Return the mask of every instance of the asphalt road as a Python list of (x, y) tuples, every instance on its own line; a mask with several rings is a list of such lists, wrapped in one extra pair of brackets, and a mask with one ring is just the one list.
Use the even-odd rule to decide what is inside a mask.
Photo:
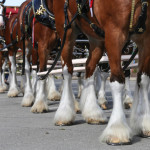
[[(60, 102), (53, 102), (49, 101), (49, 112), (41, 114), (34, 114), (30, 112), (30, 108), (21, 107), (22, 94), (16, 98), (8, 98), (6, 93), (0, 95), (0, 150), (150, 150), (150, 139), (142, 138), (138, 137), (134, 137), (132, 145), (126, 146), (109, 146), (104, 143), (100, 143), (98, 139), (104, 129), (107, 125), (90, 125), (85, 122), (82, 117), (81, 114), (77, 114), (74, 124), (71, 126), (55, 126), (53, 122), (54, 115), (59, 103)], [(110, 103), (110, 109), (105, 111), (106, 115), (109, 117), (112, 110), (112, 99), (109, 86), (107, 83), (107, 98)], [(77, 93), (77, 88), (76, 81), (73, 81), (73, 88), (76, 95)], [(133, 92), (134, 90), (135, 81), (131, 81), (131, 88)], [(126, 115), (129, 121), (130, 110), (125, 110)], [(57, 80), (57, 86), (59, 86), (59, 82)]]

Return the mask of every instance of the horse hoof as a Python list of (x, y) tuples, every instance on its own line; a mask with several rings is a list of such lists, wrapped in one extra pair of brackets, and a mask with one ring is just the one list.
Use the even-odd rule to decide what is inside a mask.
[(53, 93), (53, 96), (51, 96), (47, 97), (48, 100), (53, 101), (60, 101), (61, 96), (58, 92), (58, 95), (56, 92), (55, 96)]
[(124, 103), (125, 110), (126, 109), (130, 109), (132, 107), (132, 103)]
[(48, 112), (48, 109), (41, 109), (31, 108), (31, 112), (34, 113), (44, 113)]
[(5, 91), (6, 90), (0, 89), (0, 93), (4, 93)]
[(93, 125), (106, 124), (107, 122), (108, 121), (102, 120), (97, 120), (93, 119), (89, 119), (88, 118), (87, 123)]
[(107, 104), (108, 103), (104, 103), (99, 106), (104, 110), (107, 110), (108, 109)]
[(22, 102), (21, 105), (23, 107), (30, 107), (35, 103), (33, 102)]
[(17, 97), (19, 93), (18, 89), (17, 88), (13, 88), (9, 90), (7, 94), (8, 97)]
[(73, 122), (64, 122), (58, 121), (60, 122), (56, 122), (55, 125), (58, 126), (69, 126), (73, 124)]
[(74, 103), (75, 107), (75, 112), (77, 113), (81, 113), (79, 106), (78, 100), (77, 102), (75, 99)]
[(47, 105), (47, 104), (42, 101), (37, 101), (39, 102), (35, 102), (31, 109), (31, 112), (36, 113), (44, 113), (49, 111), (49, 109)]
[(106, 141), (107, 144), (113, 146), (127, 145), (131, 145), (132, 143), (132, 141), (130, 139), (126, 141), (122, 141), (122, 142), (117, 138), (113, 138), (109, 141)]
[(150, 131), (145, 131), (141, 133), (140, 136), (143, 138), (150, 138)]

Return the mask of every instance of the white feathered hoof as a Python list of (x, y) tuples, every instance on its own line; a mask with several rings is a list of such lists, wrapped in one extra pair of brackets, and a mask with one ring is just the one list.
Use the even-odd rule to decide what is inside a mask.
[(95, 110), (88, 112), (88, 110), (84, 110), (83, 109), (82, 114), (85, 120), (88, 124), (106, 124), (108, 121), (106, 117), (102, 111), (103, 110), (98, 109), (96, 110)]
[(103, 133), (101, 137), (100, 138), (101, 141), (105, 142), (109, 145), (128, 145), (132, 144), (132, 139), (131, 132), (130, 128), (126, 125), (121, 124), (123, 123), (117, 123), (119, 124), (114, 124), (108, 127), (107, 126)]
[(145, 131), (141, 132), (140, 136), (144, 138), (150, 138), (150, 131)]
[(74, 111), (69, 107), (64, 107), (64, 109), (59, 109), (58, 107), (58, 111), (57, 109), (54, 119), (54, 121), (55, 125), (59, 126), (72, 125), (74, 121), (75, 117), (75, 111)]
[(50, 93), (47, 98), (48, 100), (55, 101), (59, 101), (61, 97), (61, 94), (57, 91), (53, 91), (55, 92)]
[(7, 96), (10, 97), (17, 97), (19, 93), (19, 92), (17, 88), (13, 88), (9, 89)]
[(6, 90), (2, 87), (4, 86), (0, 86), (0, 93), (4, 93), (5, 91)]
[(124, 103), (124, 108), (126, 109), (130, 109), (132, 107), (132, 103)]
[(25, 94), (22, 101), (21, 106), (24, 107), (29, 107), (33, 105), (34, 101), (34, 97), (32, 93), (28, 93), (30, 94)]
[(139, 114), (135, 116), (135, 118), (132, 117), (134, 116), (131, 116), (130, 121), (130, 126), (131, 126), (134, 133), (134, 135), (138, 135), (138, 136), (146, 138), (150, 138), (150, 116), (149, 114), (139, 115)]
[(8, 85), (4, 84), (3, 83), (2, 89), (4, 93), (6, 90), (8, 90)]
[(81, 112), (79, 106), (79, 102), (76, 100), (74, 100), (75, 110), (76, 113), (80, 113)]
[(98, 99), (98, 103), (100, 107), (104, 110), (107, 110), (108, 109), (108, 105), (107, 101), (105, 97), (99, 97)]
[(138, 133), (141, 133), (139, 135), (144, 138), (150, 138), (150, 116), (148, 115), (149, 116), (145, 115), (139, 124), (140, 126), (139, 132), (140, 130), (142, 131)]
[(3, 88), (6, 90), (8, 90), (9, 84), (8, 86), (5, 82), (3, 85)]
[(123, 102), (125, 110), (126, 109), (130, 109), (132, 106), (133, 99), (131, 98), (132, 97), (126, 96)]
[(99, 104), (100, 106), (103, 110), (107, 110), (108, 108), (108, 103), (106, 102), (102, 103), (104, 104)]
[(49, 110), (47, 103), (41, 100), (42, 101), (36, 101), (32, 107), (31, 110), (31, 112), (36, 113), (42, 113), (50, 111)]
[(98, 119), (100, 118), (93, 118), (95, 119), (88, 117), (90, 118), (86, 118), (86, 122), (89, 124), (96, 124), (94, 125), (99, 124), (97, 125), (102, 124), (106, 124), (108, 122), (107, 119), (102, 119), (104, 118)]

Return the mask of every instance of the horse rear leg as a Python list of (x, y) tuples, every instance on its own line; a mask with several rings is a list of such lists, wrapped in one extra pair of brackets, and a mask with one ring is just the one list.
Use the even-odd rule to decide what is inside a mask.
[(4, 92), (2, 80), (2, 72), (3, 74), (2, 67), (2, 52), (0, 52), (0, 93), (3, 93)]
[(137, 78), (135, 94), (134, 93), (133, 109), (132, 109), (130, 122), (132, 127), (134, 131), (134, 134), (139, 135), (143, 137), (150, 137), (150, 99), (148, 93), (150, 81), (150, 46), (149, 44), (150, 38), (146, 38), (148, 39), (142, 39), (143, 43), (142, 47), (138, 45), (140, 51), (139, 54), (139, 70)]
[(94, 78), (95, 80), (95, 73), (94, 73), (96, 66), (97, 65), (99, 61), (102, 56), (104, 48), (104, 44), (100, 45), (99, 46), (99, 41), (93, 40), (94, 39), (89, 39), (90, 41), (90, 52), (89, 57), (86, 64), (86, 78), (85, 82), (84, 87), (81, 94), (81, 108), (82, 114), (87, 123), (94, 124), (106, 123), (107, 121), (107, 119), (102, 110), (99, 106), (97, 102), (96, 94), (95, 89)]
[(28, 41), (27, 40), (25, 44), (26, 44), (25, 48), (26, 46), (25, 51), (25, 76), (26, 78), (25, 83), (24, 94), (21, 104), (21, 106), (25, 107), (29, 107), (32, 106), (32, 105), (34, 101), (34, 95), (32, 89), (30, 75), (30, 55), (32, 47), (30, 42)]
[[(98, 68), (97, 73), (96, 80), (97, 78), (96, 84), (100, 83), (99, 84), (99, 87), (97, 91), (98, 102), (101, 108), (105, 110), (106, 108), (107, 110), (107, 101), (106, 96), (105, 92), (106, 94), (105, 89), (106, 85), (106, 81), (109, 75), (109, 73), (107, 72), (100, 71), (100, 68)], [(105, 69), (108, 65), (107, 63), (106, 63), (99, 65)]]
[(123, 102), (125, 109), (130, 109), (132, 107), (133, 99), (131, 92), (130, 85), (130, 68), (129, 70), (125, 70), (125, 91), (123, 97)]
[(15, 54), (16, 56), (15, 50), (16, 52), (16, 47), (11, 48), (13, 47), (9, 48), (9, 54), (10, 68), (11, 80), (10, 78), (11, 82), (10, 80), (10, 86), (8, 92), (8, 97), (14, 97), (18, 96), (19, 92), (17, 83), (16, 72), (16, 59)]
[(60, 100), (61, 95), (60, 94), (57, 90), (56, 87), (54, 77), (53, 75), (49, 75), (46, 82), (47, 82), (47, 87), (46, 85), (47, 89), (47, 93), (48, 93), (47, 99), (51, 100), (52, 101), (56, 101)]
[(2, 67), (3, 72), (2, 73), (2, 81), (3, 89), (5, 92), (8, 88), (8, 85), (5, 83), (6, 79), (5, 78), (5, 74), (6, 66), (8, 62), (8, 57), (4, 57), (4, 61)]
[[(31, 75), (32, 77), (31, 81), (33, 93), (35, 96), (36, 91), (37, 77), (37, 68), (36, 70), (32, 69)], [(38, 65), (38, 54), (37, 49), (33, 48), (32, 48), (32, 63), (33, 67), (34, 65)], [(37, 67), (38, 67), (39, 66), (37, 66)]]
[(129, 144), (131, 143), (130, 138), (131, 140), (131, 131), (127, 123), (125, 115), (123, 110), (122, 95), (125, 81), (124, 74), (121, 68), (121, 49), (123, 48), (125, 41), (125, 36), (122, 32), (122, 30), (116, 28), (113, 33), (113, 30), (110, 32), (107, 30), (105, 38), (105, 44), (109, 59), (110, 68), (111, 70), (110, 85), (112, 93), (113, 103), (113, 108), (111, 116), (109, 122), (107, 126), (103, 132), (102, 137), (101, 135), (101, 140), (111, 145)]

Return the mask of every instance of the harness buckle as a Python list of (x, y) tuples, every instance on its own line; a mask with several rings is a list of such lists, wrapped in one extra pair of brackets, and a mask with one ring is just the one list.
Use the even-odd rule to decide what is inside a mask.
[(149, 3), (147, 2), (142, 2), (142, 5), (145, 5), (145, 3), (148, 7)]
[(93, 30), (93, 27), (94, 23), (92, 23), (91, 22), (90, 26)]

